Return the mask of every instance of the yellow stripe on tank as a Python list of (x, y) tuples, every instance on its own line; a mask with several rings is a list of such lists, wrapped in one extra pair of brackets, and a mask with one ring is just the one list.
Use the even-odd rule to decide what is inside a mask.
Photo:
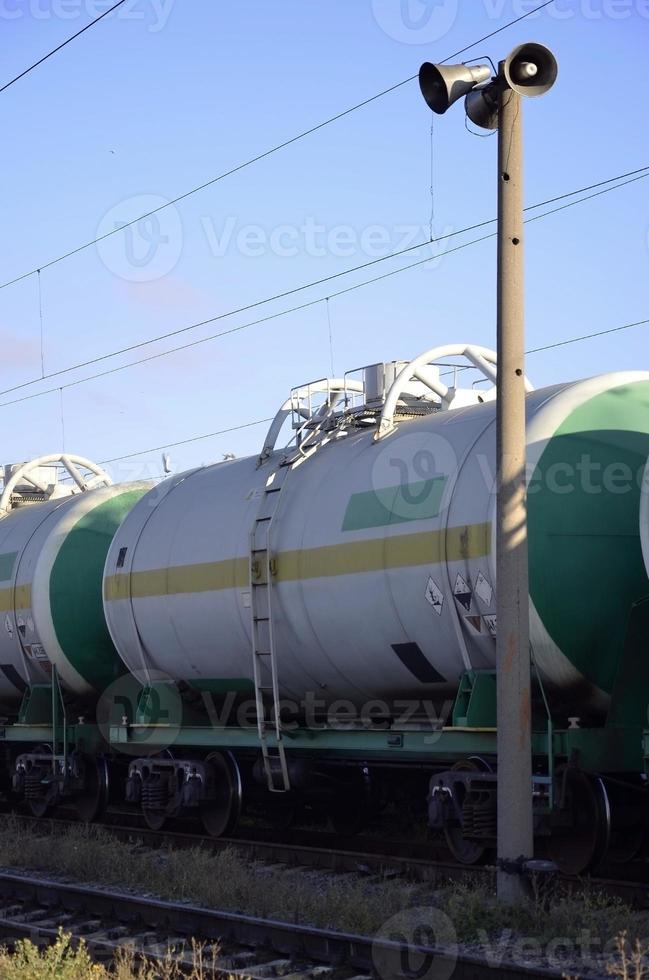
[(186, 565), (128, 573), (119, 573), (106, 578), (104, 582), (104, 596), (108, 601), (132, 597), (139, 598), (176, 594), (213, 591), (245, 587), (249, 581), (249, 558), (236, 558), (215, 562)]
[[(297, 581), (410, 567), (486, 556), (491, 552), (491, 523), (481, 523), (428, 532), (391, 536), (319, 547), (281, 552), (275, 556), (277, 582)], [(249, 586), (249, 558), (241, 557), (217, 562), (195, 564), (112, 575), (104, 580), (104, 596), (107, 601), (242, 588)]]
[(14, 609), (19, 610), (30, 609), (32, 604), (30, 585), (22, 585), (20, 586), (0, 589), (0, 612), (7, 612)]

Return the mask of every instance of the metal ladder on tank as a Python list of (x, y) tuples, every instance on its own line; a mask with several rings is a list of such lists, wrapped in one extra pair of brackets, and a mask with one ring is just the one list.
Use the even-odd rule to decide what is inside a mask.
[[(290, 791), (290, 785), (280, 715), (280, 702), (272, 607), (272, 583), (275, 567), (270, 545), (271, 530), (289, 467), (280, 465), (268, 478), (262, 490), (260, 506), (250, 535), (250, 586), (253, 668), (258, 733), (262, 754), (263, 764), (269, 791), (277, 793)], [(272, 704), (273, 718), (266, 719), (266, 705), (269, 694)]]

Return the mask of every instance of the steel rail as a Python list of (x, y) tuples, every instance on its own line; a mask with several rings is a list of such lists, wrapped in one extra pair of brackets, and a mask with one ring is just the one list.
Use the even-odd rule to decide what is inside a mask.
[[(201, 848), (212, 854), (234, 849), (248, 860), (297, 867), (303, 867), (339, 873), (390, 874), (421, 882), (442, 882), (474, 880), (478, 877), (493, 878), (496, 869), (491, 865), (463, 865), (448, 860), (419, 856), (427, 846), (369, 838), (342, 838), (326, 833), (305, 832), (305, 841), (321, 841), (317, 844), (283, 840), (281, 834), (250, 829), (251, 837), (213, 838), (209, 836), (168, 829), (155, 831), (145, 827), (96, 824), (118, 841), (132, 843), (135, 838), (144, 845), (152, 848)], [(612, 874), (586, 877), (555, 876), (565, 887), (577, 890), (589, 889), (618, 897), (636, 908), (649, 908), (649, 877), (645, 864), (627, 869), (627, 877), (621, 878)], [(85, 826), (77, 820), (16, 816), (25, 826), (56, 832)], [(363, 849), (351, 849), (355, 843)]]
[[(74, 926), (70, 922), (70, 913), (82, 913), (83, 917), (100, 916), (102, 922), (127, 923), (129, 928), (168, 929), (173, 937), (182, 936), (210, 942), (227, 942), (335, 966), (343, 966), (388, 980), (412, 979), (412, 964), (415, 958), (426, 965), (425, 975), (451, 977), (455, 980), (477, 980), (499, 978), (510, 980), (559, 980), (563, 973), (556, 969), (515, 963), (499, 958), (497, 965), (473, 954), (378, 936), (364, 936), (197, 906), (186, 903), (176, 903), (114, 890), (61, 882), (42, 877), (0, 872), (0, 894), (5, 901), (28, 903), (36, 909), (54, 910), (74, 935)], [(40, 926), (36, 912), (27, 912), (23, 932), (35, 938), (51, 939), (57, 932), (57, 920), (50, 914)], [(4, 918), (3, 931), (10, 934), (21, 925), (9, 915)], [(246, 975), (255, 976), (255, 967), (241, 971)]]

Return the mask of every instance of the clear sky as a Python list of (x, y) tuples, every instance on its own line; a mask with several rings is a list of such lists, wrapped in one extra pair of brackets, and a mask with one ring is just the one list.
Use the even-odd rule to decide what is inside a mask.
[[(539, 4), (522, 0), (131, 0), (1, 95), (3, 209), (0, 283), (19, 276), (415, 73), (423, 60), (439, 61)], [(46, 269), (41, 274), (45, 374), (195, 323), (352, 267), (428, 237), (432, 210), (434, 235), (440, 236), (496, 215), (496, 140), (467, 132), (461, 105), (434, 121), (432, 202), (430, 115), (415, 80), (318, 132), (190, 197), (151, 220)], [(321, 303), (188, 350), (1, 409), (4, 463), (64, 448), (102, 460), (272, 416), (293, 386), (331, 372), (327, 305)], [(559, 79), (549, 95), (525, 101), (526, 203), (530, 204), (649, 164), (649, 133), (646, 123), (649, 0), (558, 0), (542, 12), (480, 44), (461, 57), (503, 58), (515, 44), (532, 39), (551, 46), (559, 62)], [(648, 275), (649, 178), (534, 223), (527, 228), (527, 339), (529, 348), (649, 317)], [(375, 361), (410, 357), (438, 343), (468, 341), (495, 346), (495, 244), (493, 239), (329, 301), (335, 372)], [(2, 84), (110, 6), (108, 0), (0, 0)], [(610, 370), (649, 367), (647, 326), (529, 357), (527, 372), (536, 386)], [(33, 276), (0, 291), (1, 390), (41, 376), (38, 280)], [(418, 253), (203, 327), (162, 343), (0, 397), (0, 403), (78, 379), (331, 293), (420, 257)], [(175, 470), (259, 449), (264, 425), (170, 449)], [(161, 474), (159, 450), (111, 465), (115, 479)], [(438, 252), (468, 239), (464, 235), (437, 246)]]

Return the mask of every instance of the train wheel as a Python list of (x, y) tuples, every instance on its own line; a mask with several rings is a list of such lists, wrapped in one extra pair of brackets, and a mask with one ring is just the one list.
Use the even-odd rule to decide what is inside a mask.
[[(494, 850), (492, 846), (471, 840), (464, 837), (462, 826), (458, 823), (449, 823), (444, 828), (446, 843), (454, 858), (460, 863), (466, 865), (473, 865), (485, 862)], [(472, 757), (458, 762), (451, 768), (455, 771), (484, 772), (492, 771), (489, 763), (479, 757)], [(462, 806), (463, 798), (457, 801)]]
[(233, 831), (240, 817), (242, 805), (242, 786), (239, 768), (235, 758), (228, 752), (213, 752), (205, 760), (212, 765), (214, 772), (214, 794), (212, 799), (202, 804), (200, 810), (203, 827), (210, 836), (217, 837), (225, 836)]
[(108, 802), (109, 782), (109, 771), (106, 759), (83, 754), (81, 760), (84, 770), (84, 790), (75, 796), (74, 806), (81, 821), (89, 823), (93, 822), (104, 810)]
[(564, 793), (564, 812), (571, 818), (567, 826), (554, 826), (548, 843), (548, 856), (555, 862), (562, 873), (570, 875), (578, 875), (597, 866), (606, 855), (610, 841), (611, 819), (609, 799), (602, 779), (571, 767), (563, 767), (556, 773), (558, 794)]
[(626, 864), (638, 858), (643, 850), (649, 826), (649, 800), (645, 786), (641, 783), (605, 778), (605, 787), (609, 798), (611, 814), (611, 831), (609, 847), (606, 856), (606, 863)]

